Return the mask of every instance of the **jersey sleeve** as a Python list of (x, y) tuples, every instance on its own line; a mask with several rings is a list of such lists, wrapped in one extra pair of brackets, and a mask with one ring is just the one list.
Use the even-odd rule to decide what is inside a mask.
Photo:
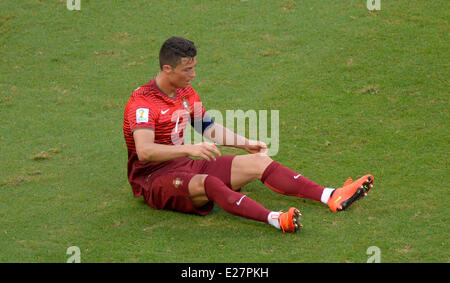
[(155, 130), (155, 122), (157, 119), (157, 113), (155, 107), (143, 100), (136, 100), (130, 104), (128, 108), (127, 115), (130, 127), (131, 132), (134, 132), (135, 130), (144, 128), (147, 129)]

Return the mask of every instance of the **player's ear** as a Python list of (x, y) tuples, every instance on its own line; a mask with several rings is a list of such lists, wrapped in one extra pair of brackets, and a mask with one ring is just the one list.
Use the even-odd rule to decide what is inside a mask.
[(172, 72), (173, 69), (172, 66), (168, 65), (163, 65), (162, 70), (163, 72), (168, 73)]

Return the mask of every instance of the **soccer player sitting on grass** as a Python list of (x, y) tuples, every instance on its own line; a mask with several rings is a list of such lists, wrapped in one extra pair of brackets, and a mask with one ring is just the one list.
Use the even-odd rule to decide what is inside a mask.
[[(285, 232), (296, 232), (301, 226), (299, 221), (300, 211), (293, 206), (286, 212), (271, 211), (252, 199), (240, 192), (240, 188), (255, 180), (259, 180), (274, 191), (284, 195), (310, 199), (324, 203), (333, 211), (341, 211), (347, 208), (355, 201), (366, 195), (373, 184), (374, 177), (369, 174), (355, 181), (349, 178), (342, 187), (335, 189), (323, 187), (273, 160), (266, 154), (267, 148), (265, 143), (258, 141), (251, 141), (214, 122), (201, 105), (201, 100), (190, 84), (196, 75), (195, 70), (197, 52), (193, 42), (183, 38), (173, 37), (165, 41), (161, 48), (159, 56), (160, 72), (146, 84), (140, 87), (133, 92), (125, 108), (123, 129), (128, 152), (128, 178), (135, 197), (143, 197), (150, 206), (156, 209), (166, 209), (201, 215), (210, 213), (215, 202), (224, 210), (232, 214), (267, 223)], [(199, 144), (183, 144), (183, 131), (189, 121), (199, 133), (212, 142), (203, 142)], [(250, 154), (222, 156), (216, 144), (244, 149)], [(189, 157), (201, 157), (196, 160)]]

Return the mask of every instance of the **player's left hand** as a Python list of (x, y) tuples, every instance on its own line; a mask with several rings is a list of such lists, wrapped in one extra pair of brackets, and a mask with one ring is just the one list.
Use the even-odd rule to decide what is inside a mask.
[(264, 142), (260, 141), (252, 140), (248, 140), (248, 142), (243, 148), (243, 149), (252, 154), (259, 153), (263, 154), (267, 154), (268, 151), (268, 147), (267, 146)]

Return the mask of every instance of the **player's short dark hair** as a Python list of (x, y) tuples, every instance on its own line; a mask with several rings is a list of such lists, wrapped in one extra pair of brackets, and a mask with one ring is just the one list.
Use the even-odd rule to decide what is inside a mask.
[(171, 37), (164, 42), (160, 50), (159, 57), (161, 71), (164, 65), (169, 65), (175, 68), (181, 62), (181, 58), (192, 58), (196, 56), (197, 52), (196, 48), (193, 42), (184, 38), (180, 37)]

